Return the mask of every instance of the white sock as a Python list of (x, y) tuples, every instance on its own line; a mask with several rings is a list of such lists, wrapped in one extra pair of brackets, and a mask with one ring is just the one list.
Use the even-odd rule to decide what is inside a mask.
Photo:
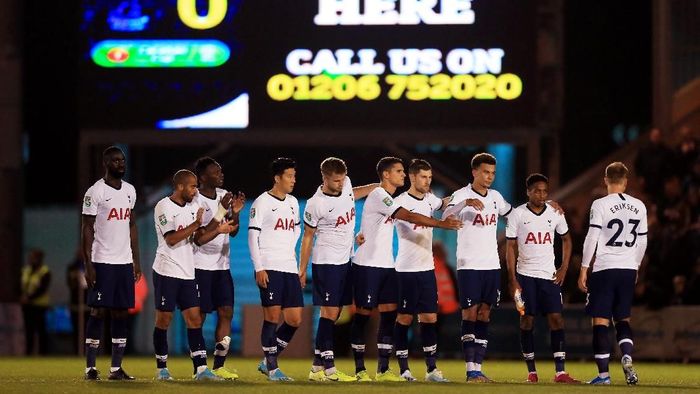
[(198, 374), (201, 373), (207, 369), (207, 365), (202, 365), (197, 367), (197, 372)]
[(603, 373), (599, 373), (599, 377), (604, 378), (608, 378), (610, 376), (608, 371)]
[(269, 376), (275, 375), (273, 374), (280, 368), (278, 368), (268, 371)]
[(474, 371), (475, 369), (475, 363), (471, 362), (467, 362), (467, 371)]
[(115, 372), (119, 370), (121, 368), (119, 367), (110, 367), (110, 372)]
[(324, 368), (323, 366), (313, 365), (311, 367), (311, 371), (314, 372), (318, 372), (324, 370)]
[(325, 375), (331, 375), (335, 373), (336, 372), (336, 368), (335, 367), (331, 367), (333, 368), (325, 369)]
[(481, 371), (482, 369), (482, 364), (476, 363), (474, 363), (474, 367), (476, 371)]
[(85, 369), (85, 373), (87, 373), (91, 370), (96, 369), (95, 367), (86, 367)]

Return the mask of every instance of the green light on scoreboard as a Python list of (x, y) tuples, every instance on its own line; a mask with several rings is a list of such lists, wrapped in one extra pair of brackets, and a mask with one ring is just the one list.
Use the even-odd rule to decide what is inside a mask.
[(225, 63), (230, 58), (230, 50), (226, 44), (217, 40), (107, 40), (96, 43), (91, 52), (91, 57), (98, 66), (109, 68), (206, 68), (217, 67)]

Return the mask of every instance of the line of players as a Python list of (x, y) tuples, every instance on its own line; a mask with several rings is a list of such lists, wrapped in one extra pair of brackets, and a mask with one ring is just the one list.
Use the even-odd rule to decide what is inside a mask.
[[(353, 188), (344, 161), (330, 157), (321, 164), (322, 184), (306, 206), (299, 264), (294, 250), (301, 234), (301, 217), (298, 202), (291, 194), (295, 184), (295, 161), (281, 157), (271, 163), (272, 188), (258, 197), (251, 206), (248, 242), (264, 314), (260, 340), (265, 357), (257, 369), (273, 381), (292, 381), (278, 366), (277, 360), (300, 324), (308, 262), (312, 261), (313, 303), (321, 309), (316, 336), (315, 353), (308, 379), (314, 381), (372, 381), (364, 365), (365, 327), (374, 308), (379, 311), (380, 319), (377, 335), (378, 363), (375, 381), (415, 381), (408, 364), (408, 329), (417, 313), (426, 365), (425, 381), (447, 382), (436, 365), (437, 341), (437, 295), (432, 252), (432, 227), (457, 230), (457, 267), (462, 320), (462, 342), (468, 382), (491, 382), (481, 370), (488, 343), (488, 322), (491, 308), (500, 300), (500, 273), (496, 229), (499, 216), (507, 217), (507, 261), (511, 292), (521, 303), (521, 346), (528, 369), (528, 382), (537, 382), (532, 327), (536, 314), (548, 315), (556, 373), (554, 382), (579, 383), (566, 373), (561, 288), (571, 252), (571, 242), (563, 213), (556, 203), (547, 201), (548, 181), (542, 174), (532, 174), (526, 181), (529, 202), (513, 209), (496, 190), (489, 189), (495, 177), (496, 159), (484, 152), (471, 159), (473, 182), (442, 200), (431, 193), (432, 169), (425, 160), (413, 160), (408, 169), (410, 189), (394, 199), (395, 190), (403, 185), (406, 176), (402, 160), (385, 156), (377, 164), (378, 183)], [(159, 242), (153, 269), (157, 321), (153, 336), (157, 365), (156, 379), (172, 380), (167, 368), (167, 329), (176, 305), (185, 318), (196, 380), (235, 379), (239, 376), (223, 367), (228, 348), (234, 291), (229, 269), (229, 236), (238, 233), (238, 215), (244, 206), (245, 196), (220, 189), (224, 182), (221, 168), (211, 157), (198, 160), (194, 173), (180, 169), (173, 178), (173, 193), (156, 204), (154, 219)], [(586, 238), (579, 287), (588, 293), (587, 312), (592, 316), (595, 358), (600, 374), (589, 383), (610, 384), (608, 326), (614, 318), (627, 384), (636, 384), (638, 379), (632, 364), (632, 332), (629, 323), (634, 282), (646, 245), (646, 209), (642, 202), (624, 193), (628, 171), (622, 163), (613, 163), (606, 168), (605, 180), (609, 195), (592, 203), (590, 229)], [(110, 147), (102, 155), (107, 175), (87, 191), (83, 204), (83, 249), (92, 310), (86, 333), (87, 365), (85, 379), (99, 379), (95, 361), (104, 309), (112, 310), (113, 354), (109, 379), (133, 379), (120, 367), (124, 344), (118, 318), (133, 302), (133, 280), (140, 275), (133, 210), (136, 196), (132, 186), (123, 181), (125, 158), (119, 148)], [(343, 305), (357, 306), (350, 333), (356, 369), (354, 376), (339, 371), (334, 364), (333, 327)], [(207, 313), (215, 310), (218, 315), (214, 369), (208, 370), (201, 326)], [(358, 249), (354, 252), (355, 200), (365, 198)], [(554, 231), (564, 239), (562, 266), (555, 270), (553, 245)], [(397, 375), (389, 367), (389, 356), (394, 350), (401, 368)], [(399, 237), (399, 249), (395, 263), (391, 244), (395, 226)], [(432, 218), (443, 209), (442, 220)], [(591, 276), (587, 271), (595, 254)]]

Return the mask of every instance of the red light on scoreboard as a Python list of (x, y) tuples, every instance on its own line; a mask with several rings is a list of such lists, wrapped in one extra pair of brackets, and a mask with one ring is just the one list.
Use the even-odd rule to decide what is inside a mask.
[(129, 52), (122, 48), (116, 47), (111, 49), (107, 52), (107, 57), (111, 62), (116, 63), (122, 63), (129, 59)]

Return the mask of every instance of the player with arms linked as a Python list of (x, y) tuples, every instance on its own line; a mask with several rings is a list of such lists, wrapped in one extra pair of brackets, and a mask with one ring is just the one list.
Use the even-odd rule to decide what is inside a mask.
[[(610, 384), (609, 366), (610, 346), (608, 335), (608, 328), (610, 321), (614, 321), (618, 342), (622, 355), (621, 363), (627, 384), (632, 385), (637, 384), (639, 378), (632, 364), (633, 336), (630, 324), (631, 310), (638, 269), (644, 256), (647, 244), (647, 210), (643, 202), (625, 193), (627, 185), (628, 169), (622, 162), (614, 162), (606, 167), (604, 180), (609, 194), (594, 201), (591, 207), (588, 233), (584, 242), (582, 264), (578, 284), (580, 289), (587, 293), (586, 313), (592, 318), (593, 332), (593, 347), (599, 374), (589, 384)], [(588, 272), (592, 263), (592, 272), (589, 277)]]
[(397, 273), (394, 266), (393, 249), (393, 228), (395, 219), (421, 226), (449, 229), (460, 229), (462, 222), (449, 216), (441, 221), (419, 213), (412, 212), (398, 204), (392, 197), (398, 187), (403, 186), (406, 176), (402, 160), (395, 157), (384, 157), (377, 162), (376, 169), (381, 187), (374, 189), (367, 197), (362, 214), (361, 231), (364, 241), (358, 248), (353, 259), (353, 297), (357, 309), (351, 329), (351, 341), (356, 367), (356, 377), (362, 382), (370, 379), (364, 365), (365, 327), (372, 310), (376, 307), (380, 314), (380, 322), (377, 333), (378, 365), (375, 377), (376, 381), (400, 381), (415, 380), (412, 376), (398, 376), (389, 369), (389, 359), (393, 346), (393, 336), (397, 315), (398, 292)]
[[(572, 243), (565, 217), (546, 202), (549, 190), (548, 178), (541, 174), (532, 174), (526, 180), (528, 202), (514, 209), (509, 216), (506, 230), (507, 246), (506, 256), (511, 293), (517, 304), (519, 297), (524, 304), (524, 309), (520, 309), (520, 337), (522, 353), (528, 369), (527, 382), (538, 383), (535, 361), (533, 328), (535, 316), (539, 314), (546, 315), (550, 329), (551, 348), (555, 362), (555, 383), (581, 383), (565, 372), (565, 346), (564, 323), (562, 315), (563, 306), (561, 288), (568, 268), (572, 247)], [(554, 242), (555, 232), (562, 237), (562, 262), (559, 269), (555, 269)]]
[(322, 184), (308, 201), (304, 213), (305, 227), (301, 245), (300, 260), (300, 285), (305, 287), (307, 266), (311, 257), (312, 263), (313, 289), (313, 301), (315, 306), (320, 306), (320, 314), (316, 336), (315, 356), (309, 375), (309, 381), (357, 381), (356, 376), (348, 375), (336, 369), (334, 359), (333, 328), (343, 306), (352, 304), (352, 287), (350, 261), (353, 249), (355, 222), (355, 201), (364, 198), (380, 184), (377, 183), (353, 188), (344, 160), (330, 156), (321, 163)]

